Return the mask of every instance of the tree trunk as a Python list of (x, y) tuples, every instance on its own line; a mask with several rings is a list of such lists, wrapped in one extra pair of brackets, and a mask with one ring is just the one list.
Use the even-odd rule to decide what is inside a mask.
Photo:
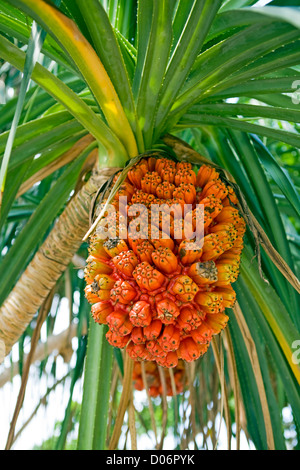
[(71, 200), (55, 224), (53, 229), (24, 272), (0, 309), (0, 339), (5, 343), (5, 355), (9, 353), (12, 347), (18, 340), (49, 293), (69, 264), (82, 243), (83, 238), (89, 227), (89, 213), (92, 200), (100, 186), (111, 177), (117, 170), (112, 168), (105, 169), (95, 169), (88, 181)]

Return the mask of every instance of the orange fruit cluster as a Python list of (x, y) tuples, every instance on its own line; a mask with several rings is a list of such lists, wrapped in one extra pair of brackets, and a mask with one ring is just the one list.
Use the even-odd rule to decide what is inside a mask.
[[(112, 346), (125, 349), (133, 360), (153, 361), (163, 367), (176, 367), (179, 360), (194, 361), (205, 353), (213, 336), (219, 334), (229, 321), (225, 309), (233, 306), (236, 298), (232, 285), (238, 277), (245, 227), (245, 223), (236, 206), (237, 198), (231, 187), (222, 180), (219, 173), (212, 167), (203, 164), (196, 173), (189, 162), (176, 162), (171, 159), (150, 157), (142, 159), (131, 168), (112, 201), (113, 211), (105, 213), (90, 240), (89, 253), (85, 270), (86, 289), (85, 294), (91, 305), (92, 316), (97, 323), (108, 325), (107, 339)], [(133, 211), (137, 207), (141, 208), (139, 212)], [(156, 212), (153, 207), (163, 209)]]

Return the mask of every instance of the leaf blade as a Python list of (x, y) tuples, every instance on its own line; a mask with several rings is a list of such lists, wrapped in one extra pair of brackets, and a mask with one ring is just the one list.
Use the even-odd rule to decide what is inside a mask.
[[(16, 239), (12, 246), (1, 262), (1, 268), (7, 273), (1, 284), (0, 289), (0, 303), (1, 305), (12, 288), (21, 272), (24, 269), (29, 258), (37, 246), (38, 241), (41, 241), (47, 230), (54, 219), (58, 212), (65, 203), (71, 191), (75, 186), (79, 172), (85, 159), (88, 155), (91, 147), (83, 152), (80, 157), (73, 162), (63, 173), (43, 199)], [(22, 251), (22, 257), (18, 254)]]
[(143, 146), (141, 140), (140, 130), (138, 125), (133, 97), (128, 74), (115, 34), (105, 10), (97, 0), (87, 0), (84, 2), (76, 0), (76, 3), (86, 24), (92, 39), (96, 51), (107, 72), (118, 95), (123, 108), (137, 139), (140, 143), (141, 151), (143, 151)]
[(171, 5), (169, 0), (164, 0), (154, 3), (153, 9), (151, 29), (148, 42), (139, 89), (137, 100), (137, 109), (140, 125), (143, 131), (144, 138), (146, 149), (150, 148), (152, 143), (155, 115), (158, 99), (169, 57), (172, 40), (171, 11)]
[(212, 22), (218, 10), (221, 5), (221, 1), (214, 1), (212, 5), (200, 0), (195, 0), (193, 8), (190, 14), (184, 30), (170, 60), (168, 68), (165, 77), (160, 100), (157, 112), (155, 128), (155, 138), (158, 138), (166, 129), (164, 124), (173, 102), (186, 78), (203, 43)]
[(42, 0), (12, 0), (12, 3), (28, 13), (40, 23), (58, 42), (65, 51), (70, 54), (77, 67), (85, 79), (101, 108), (113, 132), (117, 135), (128, 151), (128, 154), (133, 157), (137, 154), (137, 149), (136, 142), (124, 111), (116, 92), (106, 71), (95, 51), (79, 30), (74, 22), (48, 3)]

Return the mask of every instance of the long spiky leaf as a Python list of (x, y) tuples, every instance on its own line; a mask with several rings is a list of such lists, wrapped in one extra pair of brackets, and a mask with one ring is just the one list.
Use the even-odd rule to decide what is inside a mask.
[(63, 49), (67, 51), (71, 56), (80, 72), (85, 79), (103, 112), (111, 128), (124, 144), (130, 157), (137, 155), (137, 147), (135, 139), (117, 94), (105, 69), (95, 51), (82, 34), (74, 22), (64, 15), (57, 9), (42, 0), (12, 0), (12, 3), (24, 10), (37, 20), (59, 43)]

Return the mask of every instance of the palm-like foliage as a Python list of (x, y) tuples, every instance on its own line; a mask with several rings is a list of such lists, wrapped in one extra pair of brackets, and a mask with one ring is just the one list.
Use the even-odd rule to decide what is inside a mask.
[[(211, 418), (210, 401), (217, 405), (219, 388), (230, 443), (233, 421), (238, 435), (241, 426), (258, 449), (285, 447), (281, 410), (290, 405), (294, 425), (300, 429), (299, 394), (300, 370), (294, 355), (300, 329), (298, 263), (300, 200), (297, 192), (299, 164), (299, 105), (292, 97), (299, 79), (300, 11), (297, 2), (271, 1), (267, 7), (252, 9), (257, 1), (237, 0), (142, 0), (64, 0), (57, 2), (38, 0), (0, 0), (0, 58), (24, 74), (23, 81), (30, 72), (34, 83), (24, 95), (23, 103), (15, 98), (2, 105), (0, 151), (8, 163), (2, 200), (0, 226), (2, 251), (0, 297), (0, 336), (9, 347), (19, 340), (21, 352), (25, 337), (31, 336), (34, 326), (31, 322), (37, 311), (43, 319), (42, 302), (55, 294), (60, 298), (77, 292), (79, 296), (77, 311), (71, 313), (70, 322), (78, 321), (78, 343), (76, 367), (72, 371), (71, 392), (82, 370), (86, 349), (84, 324), (89, 321), (89, 308), (83, 296), (83, 281), (74, 269), (74, 255), (86, 257), (86, 243), (82, 241), (83, 233), (74, 225), (64, 232), (62, 223), (54, 224), (62, 211), (66, 220), (73, 220), (74, 211), (84, 209), (88, 228), (88, 210), (93, 194), (91, 187), (84, 200), (80, 197), (97, 160), (103, 175), (110, 174), (109, 168), (124, 167), (130, 159), (143, 152), (169, 149), (175, 156), (200, 164), (204, 157), (230, 174), (239, 188), (248, 225), (240, 277), (235, 286), (238, 302), (230, 317), (229, 327), (222, 339), (194, 368), (187, 368), (190, 396), (173, 398), (174, 418), (172, 428), (176, 442), (186, 447), (201, 434), (204, 448), (208, 439), (207, 421)], [(117, 445), (128, 401), (131, 442), (134, 447), (130, 364), (104, 341), (105, 328), (91, 324), (89, 328), (83, 398), (78, 447), (85, 449)], [(72, 231), (73, 243), (65, 262), (60, 259), (56, 277), (49, 279), (47, 261), (57, 262)], [(36, 64), (29, 52), (39, 45), (31, 32), (37, 23), (42, 30), (42, 62)], [(192, 406), (190, 432), (182, 430), (180, 419), (189, 401)], [(294, 154), (294, 167), (283, 164), (277, 154), (282, 147)], [(17, 109), (18, 121), (11, 152), (7, 153), (7, 140)], [(64, 447), (71, 403), (71, 398), (57, 447)], [(54, 314), (47, 319), (49, 335), (56, 319)], [(117, 380), (123, 380), (123, 395), (117, 395)], [(113, 436), (107, 428), (107, 419), (115, 424)], [(166, 415), (166, 401), (163, 397), (163, 422)], [(53, 244), (44, 245), (52, 235)]]

